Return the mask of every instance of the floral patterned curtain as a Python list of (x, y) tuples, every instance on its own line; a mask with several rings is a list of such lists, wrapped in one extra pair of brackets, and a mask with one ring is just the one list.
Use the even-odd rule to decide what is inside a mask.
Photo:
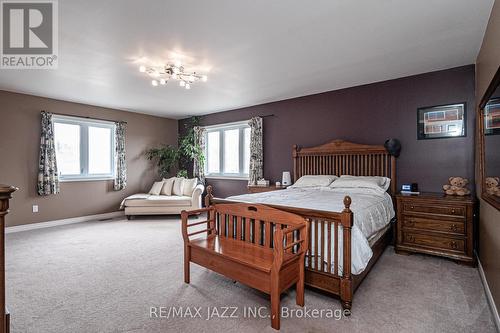
[[(198, 178), (200, 183), (205, 184), (204, 163), (204, 156), (203, 154), (201, 158), (196, 156), (193, 161), (193, 176)], [(206, 131), (204, 127), (196, 126), (194, 128), (194, 137), (195, 143), (199, 150), (204, 153), (205, 149), (205, 135)]]
[(249, 125), (251, 129), (250, 140), (250, 155), (249, 178), (249, 185), (257, 185), (257, 180), (263, 178), (263, 121), (261, 117), (254, 117), (249, 121)]
[(54, 138), (54, 130), (52, 120), (52, 114), (44, 111), (41, 111), (41, 134), (40, 143), (39, 166), (37, 189), (37, 193), (41, 196), (60, 193), (59, 183), (59, 179), (57, 167), (56, 154)]
[(126, 154), (125, 146), (126, 126), (126, 122), (115, 122), (115, 154), (116, 172), (114, 182), (114, 190), (117, 191), (121, 190), (125, 188), (127, 184), (127, 177)]

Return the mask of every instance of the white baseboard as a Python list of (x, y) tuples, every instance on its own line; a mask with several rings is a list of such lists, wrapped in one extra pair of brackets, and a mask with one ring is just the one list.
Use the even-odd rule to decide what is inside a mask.
[(85, 222), (113, 218), (120, 217), (124, 216), (124, 211), (117, 211), (115, 212), (84, 216), (57, 220), (45, 222), (28, 224), (16, 226), (8, 227), (5, 228), (5, 233), (12, 233), (43, 228), (53, 227), (63, 225)]
[(500, 320), (499, 313), (492, 295), (482, 266), (480, 261), (477, 257), (478, 263), (478, 267), (480, 276), (485, 290), (486, 296), (492, 312), (494, 322), (495, 322), (497, 329), (498, 332), (500, 332)]

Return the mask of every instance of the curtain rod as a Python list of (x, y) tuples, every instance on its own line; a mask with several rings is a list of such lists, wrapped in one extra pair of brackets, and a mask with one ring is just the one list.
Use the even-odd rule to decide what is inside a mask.
[(82, 118), (86, 119), (102, 121), (111, 122), (122, 122), (126, 124), (127, 124), (127, 121), (119, 121), (107, 119), (97, 118), (96, 117), (82, 116), (72, 114), (56, 113), (52, 113), (53, 115), (60, 116), (74, 117), (78, 118)]
[[(58, 113), (54, 113), (52, 114), (62, 116), (75, 117), (80, 118), (97, 120), (101, 121), (116, 122), (122, 122), (126, 124), (129, 122), (125, 121), (119, 121), (107, 119), (98, 118), (86, 116), (81, 116), (70, 114)], [(270, 114), (268, 115), (260, 115), (258, 116), (262, 118), (275, 117), (275, 114)]]

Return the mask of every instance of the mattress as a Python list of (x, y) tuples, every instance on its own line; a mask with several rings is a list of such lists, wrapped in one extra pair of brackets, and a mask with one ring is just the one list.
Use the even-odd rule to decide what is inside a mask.
[(373, 247), (378, 240), (384, 235), (391, 226), (390, 222), (389, 224), (375, 234), (371, 237), (368, 240), (370, 247), (373, 248)]
[[(319, 188), (289, 188), (284, 190), (241, 195), (228, 197), (227, 200), (242, 202), (260, 203), (333, 212), (340, 212), (344, 209), (343, 198), (348, 194), (352, 200), (350, 208), (353, 212), (354, 219), (351, 234), (351, 273), (356, 274), (362, 273), (367, 266), (373, 254), (369, 241), (382, 236), (384, 229), (388, 227), (391, 220), (395, 215), (392, 199), (389, 194), (365, 188), (334, 189), (327, 187)], [(342, 239), (342, 227), (340, 227), (337, 247), (339, 255), (338, 270), (342, 273)], [(335, 259), (334, 253), (335, 245), (332, 236), (331, 255), (332, 261)], [(332, 273), (336, 262), (331, 262)], [(318, 236), (321, 237), (321, 229), (318, 229)], [(311, 235), (313, 245), (315, 235)], [(324, 254), (327, 250), (327, 244), (325, 244)], [(332, 224), (332, 235), (335, 230)], [(310, 252), (315, 254), (315, 248)], [(322, 253), (320, 248), (317, 253)]]

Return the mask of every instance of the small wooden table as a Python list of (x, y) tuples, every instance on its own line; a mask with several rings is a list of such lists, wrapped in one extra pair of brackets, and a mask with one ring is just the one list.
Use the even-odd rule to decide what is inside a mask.
[(278, 186), (274, 185), (265, 186), (259, 185), (248, 185), (248, 189), (249, 193), (259, 193), (271, 191), (280, 190), (286, 189), (288, 186), (284, 186), (282, 185)]

